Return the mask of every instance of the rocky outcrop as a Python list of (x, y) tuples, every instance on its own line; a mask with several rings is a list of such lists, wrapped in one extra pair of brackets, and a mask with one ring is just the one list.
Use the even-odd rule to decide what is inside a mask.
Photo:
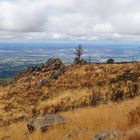
[[(44, 63), (39, 64), (41, 65), (37, 65), (29, 67), (25, 70), (18, 74), (17, 73), (16, 79), (20, 79), (22, 77), (26, 75), (27, 76), (28, 76), (34, 73), (35, 72), (46, 72), (51, 71), (58, 70), (62, 73), (64, 73), (65, 69), (65, 66), (63, 62), (58, 58), (51, 58), (49, 59)], [(30, 81), (30, 76), (29, 79)]]
[(49, 60), (44, 63), (44, 67), (41, 68), (47, 68), (47, 70), (56, 70), (63, 69), (64, 65), (62, 61), (60, 59), (56, 58), (52, 59), (52, 58), (49, 59), (47, 59)]

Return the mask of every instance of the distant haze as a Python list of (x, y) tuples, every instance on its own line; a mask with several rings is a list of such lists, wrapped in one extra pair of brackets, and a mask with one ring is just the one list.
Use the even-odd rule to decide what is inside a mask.
[(21, 42), (21, 41), (8, 42), (2, 41), (4, 42), (0, 42), (0, 77), (9, 77), (14, 75), (18, 72), (28, 67), (29, 66), (36, 65), (46, 61), (48, 59), (53, 57), (54, 58), (58, 58), (62, 59), (65, 64), (68, 64), (73, 63), (74, 58), (75, 46), (76, 48), (79, 44), (82, 44), (84, 51), (82, 58), (93, 63), (107, 62), (106, 61), (107, 59), (112, 58), (117, 62), (117, 61), (121, 62), (122, 61), (135, 61), (133, 60), (139, 61), (140, 59), (140, 52), (139, 43), (127, 42), (123, 43), (113, 42), (96, 42), (69, 41), (55, 41), (45, 42), (25, 41)]

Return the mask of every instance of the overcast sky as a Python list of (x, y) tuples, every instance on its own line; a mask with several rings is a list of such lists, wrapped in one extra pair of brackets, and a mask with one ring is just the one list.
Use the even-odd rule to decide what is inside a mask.
[(136, 40), (140, 39), (140, 0), (0, 0), (0, 39), (32, 39), (55, 40)]

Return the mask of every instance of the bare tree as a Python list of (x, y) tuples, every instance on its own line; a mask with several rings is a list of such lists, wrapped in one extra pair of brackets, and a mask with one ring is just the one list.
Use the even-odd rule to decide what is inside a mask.
[(74, 63), (75, 64), (85, 64), (87, 62), (80, 57), (83, 55), (84, 51), (82, 47), (82, 45), (80, 45), (76, 48), (75, 49), (75, 53), (74, 53), (76, 57), (75, 56)]

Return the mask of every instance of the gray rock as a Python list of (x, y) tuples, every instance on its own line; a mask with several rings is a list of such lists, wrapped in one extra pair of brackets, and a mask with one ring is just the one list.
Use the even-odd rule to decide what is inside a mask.
[(47, 72), (48, 70), (48, 68), (42, 68), (42, 72)]
[(108, 138), (112, 138), (117, 137), (121, 135), (122, 135), (120, 131), (112, 130), (104, 132), (98, 134), (95, 136), (94, 137), (92, 140), (104, 140)]
[(27, 125), (29, 132), (34, 132), (32, 131), (38, 130), (42, 132), (43, 132), (47, 131), (49, 127), (57, 125), (64, 124), (65, 123), (65, 119), (61, 116), (57, 114), (48, 115), (48, 113), (44, 118), (36, 119), (34, 119), (28, 122)]
[(58, 75), (53, 75), (49, 78), (52, 80), (58, 80)]
[(45, 85), (48, 81), (45, 79), (38, 81), (36, 84), (37, 87), (40, 88), (44, 86), (45, 86)]
[(28, 75), (25, 79), (25, 82), (30, 82), (32, 79), (32, 74)]

